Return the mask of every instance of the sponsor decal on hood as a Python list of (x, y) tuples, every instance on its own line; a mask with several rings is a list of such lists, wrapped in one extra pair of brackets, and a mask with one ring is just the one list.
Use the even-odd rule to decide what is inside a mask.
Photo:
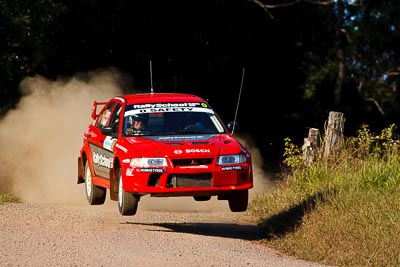
[(208, 134), (204, 135), (181, 135), (155, 136), (143, 136), (146, 138), (157, 141), (172, 141), (191, 140), (208, 140), (214, 137), (216, 135), (214, 134)]

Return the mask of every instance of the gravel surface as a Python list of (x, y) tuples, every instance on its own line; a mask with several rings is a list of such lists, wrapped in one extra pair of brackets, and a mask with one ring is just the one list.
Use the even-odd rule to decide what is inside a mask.
[(299, 267), (303, 266), (316, 267), (321, 265), (294, 259), (276, 252), (257, 242), (258, 230), (256, 226), (246, 221), (242, 213), (232, 213), (226, 210), (202, 211), (186, 211), (144, 210), (140, 208), (135, 216), (120, 216), (115, 201), (108, 205), (97, 206), (65, 204), (35, 203), (20, 203), (0, 205), (0, 266), (236, 266), (284, 266)]
[[(103, 206), (89, 206), (85, 198), (84, 185), (77, 185), (77, 157), (82, 144), (83, 132), (91, 121), (90, 117), (93, 100), (101, 101), (123, 93), (116, 87), (126, 80), (111, 68), (111, 71), (91, 72), (76, 79), (48, 80), (40, 76), (30, 77), (21, 82), (22, 97), (20, 103), (0, 121), (0, 191), (12, 192), (24, 199), (26, 203), (0, 205), (0, 266), (166, 266), (268, 266), (281, 267), (320, 266), (315, 264), (297, 260), (278, 253), (258, 243), (257, 226), (246, 221), (242, 213), (231, 213), (226, 202), (216, 203), (212, 201), (197, 203), (191, 198), (176, 200), (172, 198), (154, 200), (144, 197), (135, 216), (127, 217), (119, 215), (116, 202), (107, 200)], [(254, 180), (254, 192), (264, 192), (272, 188), (270, 174), (264, 173), (261, 153), (253, 144), (252, 138), (244, 134), (240, 140), (251, 148), (253, 158)], [(54, 127), (54, 119), (62, 118), (62, 127)]]

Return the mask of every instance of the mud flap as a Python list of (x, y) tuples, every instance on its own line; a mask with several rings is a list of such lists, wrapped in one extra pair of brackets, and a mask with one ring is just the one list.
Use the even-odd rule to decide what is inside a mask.
[(81, 157), (78, 157), (78, 175), (77, 184), (83, 183), (85, 182), (84, 177), (84, 168), (83, 164), (82, 159)]
[(116, 179), (115, 173), (113, 168), (111, 169), (110, 170), (110, 176), (109, 174), (110, 180), (110, 199), (113, 200), (118, 200), (118, 183)]

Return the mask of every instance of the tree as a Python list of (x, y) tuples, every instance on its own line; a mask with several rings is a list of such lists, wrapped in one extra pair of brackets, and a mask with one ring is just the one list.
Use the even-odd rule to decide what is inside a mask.
[(0, 90), (2, 102), (0, 108), (0, 114), (12, 106), (17, 100), (19, 96), (18, 85), (22, 77), (28, 76), (41, 71), (46, 70), (46, 62), (48, 58), (53, 56), (54, 48), (54, 41), (53, 34), (58, 24), (57, 19), (65, 10), (65, 6), (60, 2), (48, 0), (31, 1), (17, 0), (1, 0), (0, 5), (0, 44)]
[[(315, 48), (309, 43), (313, 36), (308, 32), (315, 32), (316, 29), (307, 29), (302, 21), (299, 30), (299, 41), (304, 45), (302, 61), (300, 65), (305, 75), (305, 81), (302, 86), (304, 103), (317, 103), (323, 113), (327, 113), (330, 108), (343, 111), (361, 122), (365, 122), (371, 126), (382, 127), (382, 123), (387, 123), (391, 120), (396, 120), (400, 112), (398, 87), (400, 70), (399, 63), (400, 58), (399, 52), (400, 2), (395, 0), (380, 1), (368, 0), (311, 0), (271, 1), (247, 0), (264, 9), (272, 19), (276, 19), (276, 10), (301, 5), (309, 9), (315, 9), (319, 14), (328, 13), (324, 22), (315, 19), (315, 28), (322, 22), (325, 26), (323, 37), (318, 39), (319, 47)], [(298, 14), (306, 21), (307, 17), (302, 14)], [(335, 40), (330, 38), (334, 32)], [(303, 7), (302, 12), (308, 12)]]

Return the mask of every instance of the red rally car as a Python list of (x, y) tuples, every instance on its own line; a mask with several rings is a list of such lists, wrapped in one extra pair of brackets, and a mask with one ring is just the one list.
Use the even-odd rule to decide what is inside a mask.
[(85, 183), (86, 197), (90, 205), (100, 205), (105, 203), (107, 189), (111, 200), (118, 201), (119, 214), (128, 216), (136, 214), (140, 198), (145, 195), (156, 197), (172, 197), (191, 196), (197, 201), (209, 201), (213, 195), (219, 200), (227, 200), (231, 212), (244, 212), (248, 205), (248, 190), (253, 187), (252, 157), (249, 151), (231, 134), (230, 130), (205, 100), (195, 95), (178, 93), (145, 93), (117, 96), (106, 102), (94, 102), (92, 113), (93, 121), (84, 133), (82, 146), (78, 159), (78, 176), (77, 183)]

